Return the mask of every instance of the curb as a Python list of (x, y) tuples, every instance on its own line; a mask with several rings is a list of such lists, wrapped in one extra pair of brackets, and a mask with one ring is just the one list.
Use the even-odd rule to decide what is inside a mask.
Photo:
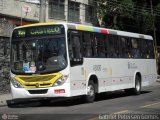
[(7, 106), (8, 105), (8, 101), (12, 101), (12, 98), (11, 93), (6, 93), (8, 94), (4, 94), (0, 95), (0, 99), (1, 97), (0, 102), (0, 107)]
[(6, 100), (2, 100), (4, 101), (0, 101), (0, 107), (3, 107), (8, 105)]

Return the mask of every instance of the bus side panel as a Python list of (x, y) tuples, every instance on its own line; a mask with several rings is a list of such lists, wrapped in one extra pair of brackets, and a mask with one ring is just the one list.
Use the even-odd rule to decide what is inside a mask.
[(146, 86), (156, 81), (156, 65), (155, 60), (149, 59), (115, 59), (107, 58), (109, 59), (103, 58), (84, 58), (84, 62), (82, 66), (75, 66), (71, 68), (71, 91), (72, 95), (79, 95), (86, 94), (86, 90), (87, 88), (86, 86), (88, 82), (90, 75), (93, 75), (90, 73), (94, 73), (98, 79), (98, 90), (99, 94), (101, 92), (112, 91), (117, 90), (130, 88), (134, 88), (135, 84), (135, 77), (138, 71), (141, 74), (142, 86)]
[(80, 66), (75, 66), (70, 68), (70, 85), (71, 89), (70, 87), (71, 92), (71, 96), (83, 95), (86, 94), (86, 89), (87, 77), (86, 79), (85, 74), (83, 66), (79, 65)]
[(93, 74), (94, 72), (98, 79), (98, 90), (99, 94), (101, 92), (112, 91), (122, 89), (134, 87), (133, 76), (134, 76), (134, 72), (129, 72), (128, 69), (128, 64), (127, 59), (115, 59), (107, 58), (109, 59), (103, 58), (93, 58), (95, 59), (90, 58), (85, 60), (85, 65), (89, 74), (91, 71)]

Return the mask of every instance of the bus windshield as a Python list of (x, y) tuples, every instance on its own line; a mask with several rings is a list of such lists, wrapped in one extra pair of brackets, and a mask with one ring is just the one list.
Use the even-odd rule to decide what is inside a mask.
[(11, 69), (13, 73), (22, 74), (29, 74), (27, 73), (39, 74), (57, 72), (63, 69), (67, 66), (66, 49), (65, 39), (64, 30), (63, 26), (55, 28), (54, 26), (52, 27), (45, 27), (41, 26), (39, 27), (35, 27), (20, 29), (16, 29), (13, 33), (11, 41)]

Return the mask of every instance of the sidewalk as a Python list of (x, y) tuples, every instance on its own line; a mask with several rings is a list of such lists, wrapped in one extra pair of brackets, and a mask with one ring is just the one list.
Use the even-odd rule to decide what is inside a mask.
[(7, 101), (12, 99), (11, 93), (6, 94), (0, 95), (0, 107), (5, 106), (7, 106)]

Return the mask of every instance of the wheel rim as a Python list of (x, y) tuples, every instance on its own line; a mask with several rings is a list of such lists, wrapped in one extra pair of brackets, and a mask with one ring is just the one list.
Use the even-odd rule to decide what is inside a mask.
[(87, 91), (88, 96), (93, 97), (94, 95), (94, 87), (91, 85), (89, 85)]

